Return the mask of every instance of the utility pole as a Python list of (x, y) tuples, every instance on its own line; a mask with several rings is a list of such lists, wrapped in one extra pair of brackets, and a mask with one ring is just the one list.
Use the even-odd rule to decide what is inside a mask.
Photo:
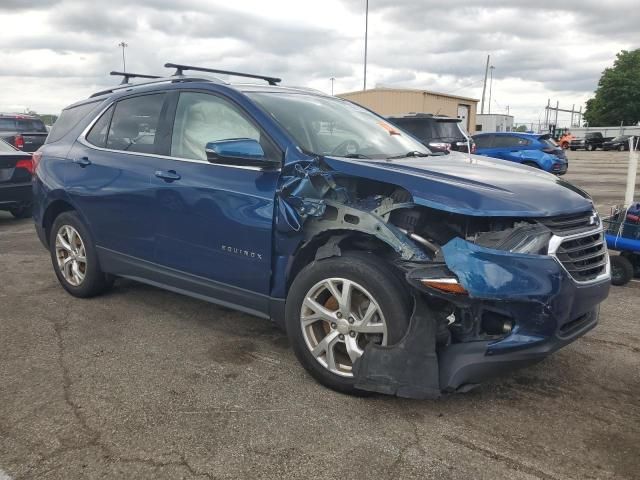
[(495, 68), (492, 64), (490, 67), (490, 80), (489, 93), (489, 97), (488, 114), (491, 114), (491, 109), (492, 91), (493, 71)]
[(334, 93), (334, 86), (335, 78), (333, 77), (330, 78), (331, 84), (331, 94), (333, 97)]
[(510, 114), (510, 107), (508, 104), (506, 107), (507, 116), (511, 115)]
[(485, 98), (486, 88), (488, 73), (489, 69), (490, 55), (487, 55), (484, 80), (482, 97), (481, 102), (481, 114), (484, 114), (484, 108)]
[(365, 31), (364, 54), (364, 75), (363, 90), (366, 90), (367, 78), (367, 58), (368, 36), (368, 12), (369, 0), (366, 0), (365, 19)]
[(123, 41), (119, 43), (118, 46), (122, 48), (122, 54), (123, 68), (123, 72), (127, 73), (126, 72), (126, 68), (125, 53), (125, 48), (128, 47), (128, 44)]

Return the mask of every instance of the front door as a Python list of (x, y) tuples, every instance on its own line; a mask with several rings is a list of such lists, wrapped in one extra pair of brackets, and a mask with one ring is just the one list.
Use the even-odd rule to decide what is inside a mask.
[(268, 295), (270, 290), (272, 237), (275, 192), (280, 172), (256, 167), (211, 164), (207, 160), (205, 145), (213, 141), (243, 138), (251, 138), (259, 141), (268, 157), (281, 159), (281, 152), (243, 110), (226, 98), (214, 94), (194, 91), (185, 91), (173, 94), (173, 108), (175, 112), (171, 137), (170, 157), (159, 160), (157, 176), (154, 180), (156, 200), (163, 213), (163, 228), (158, 237), (156, 247), (157, 263), (191, 276), (194, 282), (209, 282), (234, 304), (247, 292), (247, 302), (255, 302), (256, 294)]

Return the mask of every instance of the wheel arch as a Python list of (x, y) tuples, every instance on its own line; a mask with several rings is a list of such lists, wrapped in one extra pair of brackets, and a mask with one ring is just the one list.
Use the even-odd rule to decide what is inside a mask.
[(71, 211), (78, 211), (71, 203), (64, 199), (56, 199), (49, 204), (45, 210), (42, 220), (42, 227), (45, 233), (45, 240), (48, 245), (53, 224), (57, 217), (64, 212)]

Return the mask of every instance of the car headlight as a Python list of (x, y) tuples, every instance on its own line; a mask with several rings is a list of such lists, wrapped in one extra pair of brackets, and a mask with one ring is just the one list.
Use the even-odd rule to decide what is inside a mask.
[(488, 232), (478, 235), (475, 239), (475, 243), (484, 247), (516, 253), (546, 255), (548, 252), (548, 247), (552, 234), (548, 228), (539, 224), (533, 224), (525, 223), (500, 231)]

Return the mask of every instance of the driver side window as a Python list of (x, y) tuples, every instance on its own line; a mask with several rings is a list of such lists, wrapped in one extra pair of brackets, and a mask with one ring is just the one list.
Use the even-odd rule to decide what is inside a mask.
[(195, 160), (206, 161), (205, 147), (207, 143), (217, 141), (246, 138), (256, 140), (262, 144), (264, 151), (268, 152), (260, 131), (243, 115), (237, 107), (226, 100), (214, 95), (195, 92), (182, 92), (179, 97), (173, 128), (171, 150), (171, 156)]

